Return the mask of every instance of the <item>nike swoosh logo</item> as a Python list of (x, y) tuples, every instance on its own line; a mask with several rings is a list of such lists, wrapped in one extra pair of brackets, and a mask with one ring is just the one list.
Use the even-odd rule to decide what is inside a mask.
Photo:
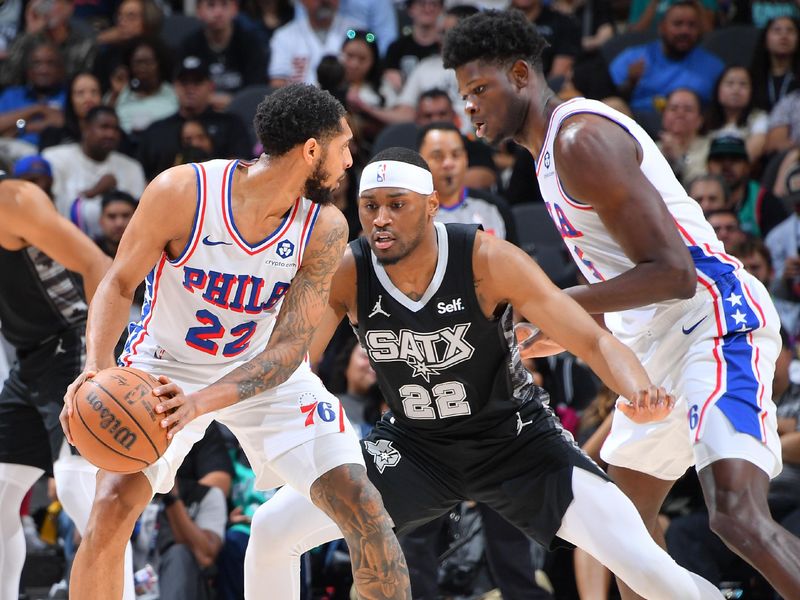
[(688, 335), (692, 333), (708, 316), (709, 315), (706, 315), (699, 321), (689, 328), (687, 329), (686, 327), (682, 327), (682, 330), (683, 334)]
[(226, 245), (232, 245), (232, 243), (223, 241), (215, 241), (209, 240), (210, 236), (207, 235), (206, 237), (202, 239), (202, 243), (205, 245), (209, 246)]

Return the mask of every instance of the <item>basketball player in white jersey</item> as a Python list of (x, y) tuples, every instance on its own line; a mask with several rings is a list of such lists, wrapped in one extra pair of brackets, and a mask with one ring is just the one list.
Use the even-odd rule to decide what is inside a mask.
[(358, 441), (337, 399), (326, 391), (305, 360), (309, 341), (327, 305), (330, 283), (347, 243), (347, 224), (341, 213), (330, 204), (332, 193), (352, 163), (349, 145), (352, 136), (341, 105), (328, 93), (300, 83), (274, 92), (259, 105), (254, 123), (266, 153), (252, 163), (219, 160), (175, 167), (159, 175), (147, 188), (123, 238), (111, 269), (100, 285), (88, 315), (86, 371), (68, 389), (62, 423), (69, 438), (68, 419), (76, 386), (95, 372), (114, 364), (112, 350), (125, 323), (134, 289), (146, 276), (147, 290), (141, 320), (129, 328), (129, 338), (119, 362), (158, 375), (164, 385), (155, 390), (171, 442), (163, 457), (139, 473), (122, 475), (100, 471), (90, 520), (74, 564), (69, 596), (78, 600), (117, 600), (121, 594), (123, 552), (137, 518), (154, 493), (169, 491), (180, 463), (214, 418), (235, 433), (257, 477), (256, 485), (263, 490), (286, 483), (311, 500), (342, 527), (351, 550), (356, 587), (363, 598), (410, 599), (407, 567), (378, 493), (368, 481)]
[(601, 103), (579, 98), (563, 103), (548, 89), (541, 70), (541, 53), (545, 43), (535, 28), (517, 12), (487, 12), (465, 20), (448, 33), (443, 52), (446, 67), (454, 69), (471, 119), (479, 136), (494, 144), (510, 138), (525, 146), (537, 160), (537, 178), (544, 200), (577, 265), (592, 284), (567, 290), (591, 314), (605, 314), (607, 327), (638, 354), (654, 382), (679, 394), (677, 410), (661, 422), (638, 426), (618, 410), (601, 455), (611, 465), (610, 474), (635, 503), (652, 533), (659, 536), (656, 515), (670, 487), (693, 463), (698, 471), (714, 531), (734, 550), (758, 569), (785, 598), (797, 598), (800, 587), (800, 541), (772, 521), (767, 504), (768, 483), (782, 468), (771, 389), (775, 360), (780, 348), (778, 317), (764, 287), (724, 251), (696, 202), (688, 197), (650, 137), (631, 119)]

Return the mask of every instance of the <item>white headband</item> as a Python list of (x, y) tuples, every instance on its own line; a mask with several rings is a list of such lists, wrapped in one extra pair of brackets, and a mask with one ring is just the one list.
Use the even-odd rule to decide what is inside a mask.
[(401, 188), (426, 195), (433, 193), (434, 189), (431, 173), (426, 169), (404, 162), (389, 160), (370, 163), (363, 169), (360, 181), (359, 195), (368, 190), (378, 188)]

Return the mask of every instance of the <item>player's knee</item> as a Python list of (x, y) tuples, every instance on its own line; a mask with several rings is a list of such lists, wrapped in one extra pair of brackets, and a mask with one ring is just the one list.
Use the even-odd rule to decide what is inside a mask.
[(751, 489), (745, 488), (734, 489), (718, 485), (708, 499), (709, 523), (711, 530), (726, 541), (744, 536), (760, 535), (761, 525), (764, 519), (770, 519), (766, 506), (756, 500)]
[(268, 504), (264, 504), (254, 513), (251, 523), (251, 532), (246, 555), (248, 560), (253, 560), (259, 563), (273, 562), (275, 560), (284, 560), (293, 553), (292, 543), (293, 539), (292, 524), (290, 520), (284, 519), (268, 510), (263, 510)]
[(87, 536), (98, 537), (104, 539), (114, 539), (117, 534), (122, 542), (128, 539), (135, 523), (150, 499), (147, 495), (141, 493), (126, 479), (121, 478), (114, 481), (106, 481), (99, 485), (96, 493), (92, 509), (92, 515), (87, 528)]

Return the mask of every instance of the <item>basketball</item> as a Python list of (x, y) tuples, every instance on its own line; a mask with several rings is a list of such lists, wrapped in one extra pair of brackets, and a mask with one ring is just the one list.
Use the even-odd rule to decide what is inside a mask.
[(164, 452), (168, 444), (166, 432), (159, 424), (163, 416), (154, 412), (159, 399), (150, 392), (161, 383), (154, 377), (138, 369), (123, 367), (115, 367), (101, 371), (81, 385), (75, 394), (73, 413), (70, 419), (70, 431), (76, 446), (82, 456), (99, 468), (116, 473), (135, 473), (156, 461)]

